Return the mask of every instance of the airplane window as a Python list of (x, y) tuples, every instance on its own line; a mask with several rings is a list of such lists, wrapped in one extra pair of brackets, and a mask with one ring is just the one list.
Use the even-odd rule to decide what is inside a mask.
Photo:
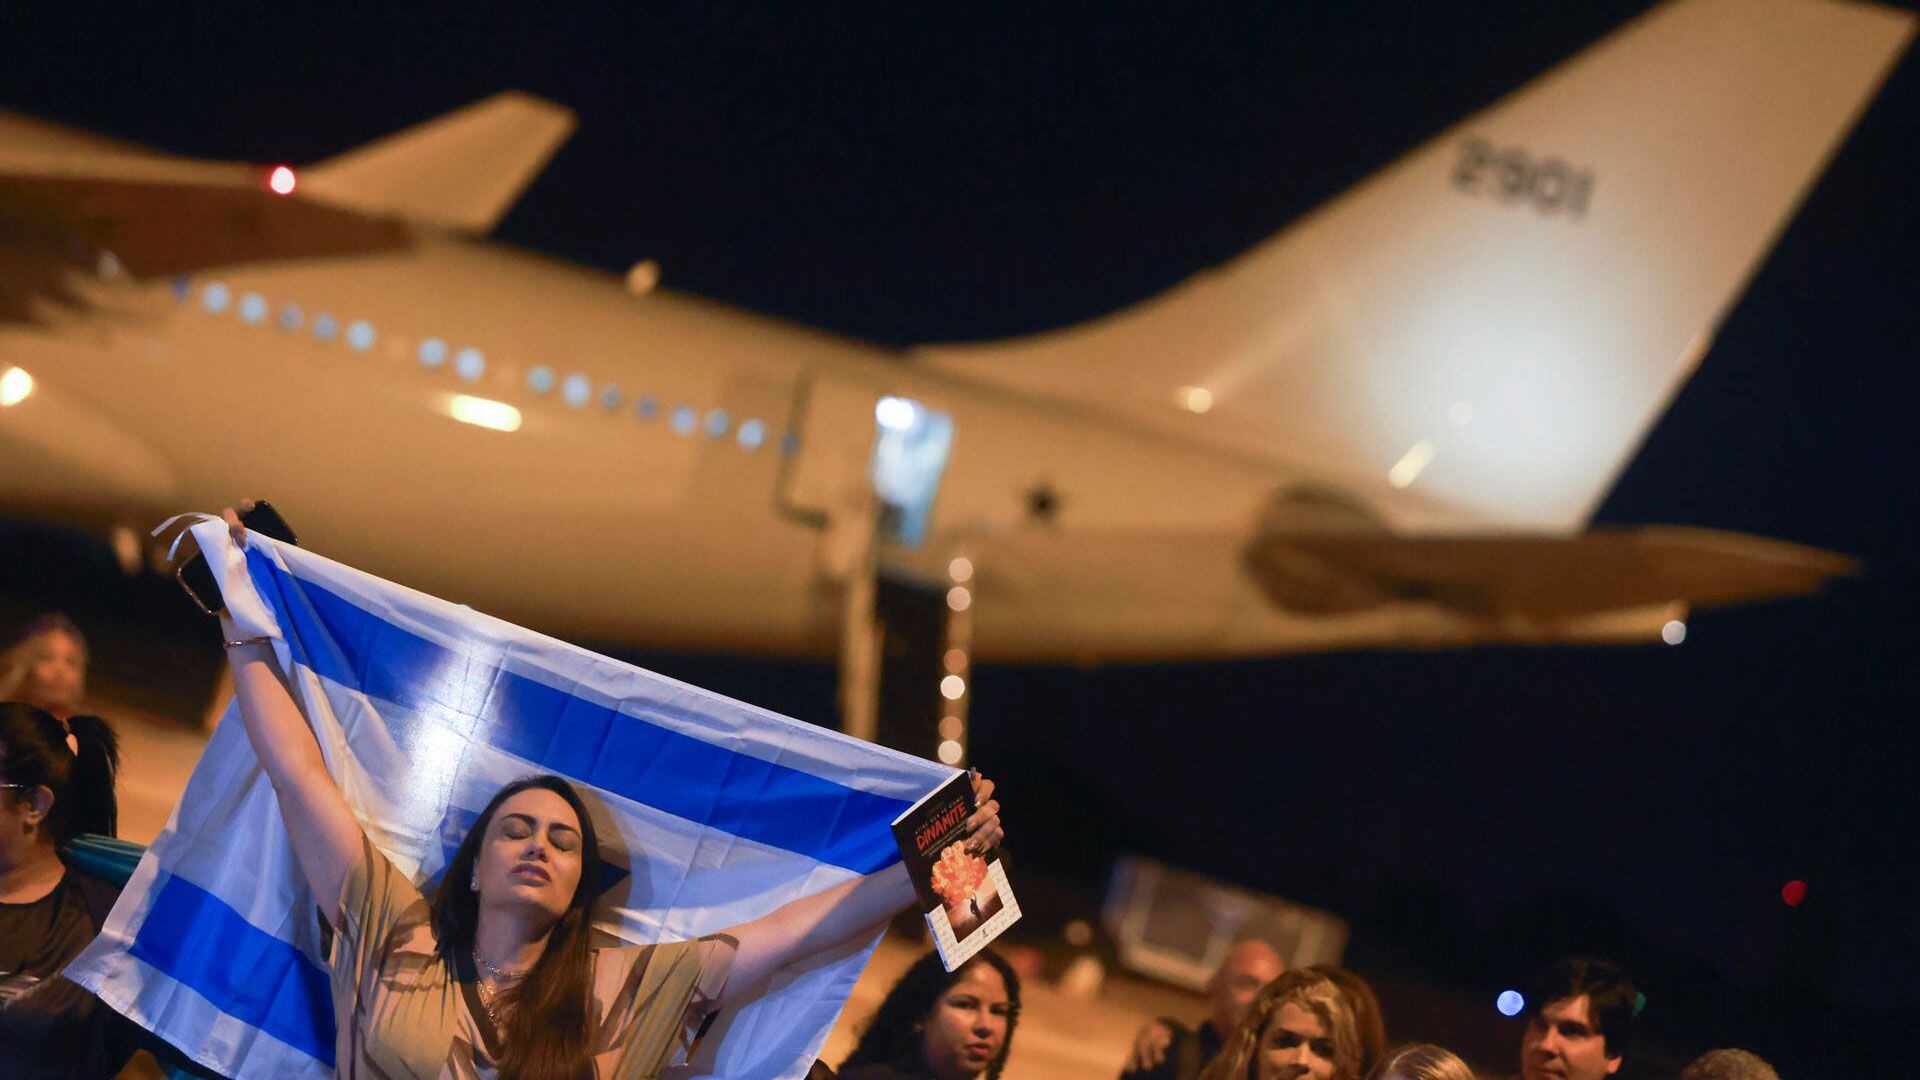
[(216, 281), (208, 284), (202, 289), (202, 303), (205, 310), (211, 314), (221, 314), (226, 310), (231, 301), (231, 293), (227, 286), (223, 283)]
[(417, 357), (422, 366), (430, 369), (437, 368), (443, 363), (446, 357), (447, 347), (444, 341), (436, 337), (423, 340), (417, 348)]
[(695, 411), (691, 406), (681, 405), (673, 410), (671, 421), (672, 427), (676, 434), (684, 435), (691, 434), (696, 427), (697, 419)]
[(789, 431), (783, 436), (780, 445), (780, 451), (783, 456), (790, 457), (795, 456), (801, 448), (801, 441), (798, 433)]
[(171, 281), (171, 287), (174, 298), (179, 302), (185, 302), (190, 298), (192, 290), (191, 278), (186, 275), (177, 275)]
[(374, 329), (367, 320), (357, 320), (349, 325), (347, 332), (347, 339), (349, 346), (358, 351), (366, 351), (372, 348), (375, 342), (376, 336)]
[(660, 403), (657, 397), (649, 394), (640, 396), (636, 404), (636, 414), (642, 421), (653, 422), (659, 415)]
[(264, 298), (258, 293), (248, 293), (243, 296), (239, 306), (239, 312), (243, 322), (252, 325), (257, 325), (264, 321), (267, 313), (267, 304)]
[(760, 419), (746, 419), (740, 424), (737, 430), (736, 438), (739, 445), (744, 449), (750, 451), (756, 450), (763, 444), (765, 436), (765, 425)]
[(716, 408), (709, 411), (706, 417), (705, 428), (710, 438), (719, 439), (725, 435), (730, 425), (730, 417), (726, 409)]
[(287, 302), (282, 306), (279, 316), (278, 323), (283, 330), (291, 332), (296, 331), (301, 327), (303, 320), (303, 313), (299, 306), (291, 302)]
[(484, 356), (477, 348), (465, 347), (455, 357), (455, 370), (463, 380), (471, 382), (479, 379), (485, 374), (486, 364)]
[(619, 387), (615, 384), (609, 383), (602, 388), (600, 395), (600, 402), (602, 407), (610, 411), (619, 409), (623, 403), (624, 397)]
[(548, 393), (554, 386), (555, 376), (551, 367), (544, 365), (539, 365), (529, 370), (526, 378), (526, 382), (529, 389), (538, 394)]
[(330, 314), (323, 313), (316, 315), (313, 321), (313, 332), (316, 339), (322, 342), (329, 342), (334, 339), (338, 331), (337, 319)]
[(568, 376), (562, 386), (562, 395), (567, 404), (575, 408), (585, 407), (591, 397), (592, 390), (591, 383), (585, 375), (576, 373)]

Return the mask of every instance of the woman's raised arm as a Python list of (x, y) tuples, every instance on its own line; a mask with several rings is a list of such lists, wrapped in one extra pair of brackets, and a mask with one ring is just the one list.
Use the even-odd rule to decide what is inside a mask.
[[(223, 616), (221, 624), (235, 683), (235, 691), (246, 733), (274, 788), (299, 866), (327, 917), (338, 926), (337, 906), (348, 874), (364, 859), (363, 831), (326, 767), (314, 734), (298, 708), (275, 665), (273, 651), (264, 639), (236, 645), (235, 626)], [(223, 512), (235, 542), (244, 545), (246, 533), (233, 509)]]
[[(756, 985), (776, 970), (799, 959), (867, 934), (915, 901), (915, 892), (903, 863), (897, 863), (882, 872), (848, 882), (789, 903), (760, 918), (727, 931), (739, 944), (723, 997), (733, 989)], [(973, 781), (975, 811), (968, 823), (970, 852), (983, 853), (1000, 843), (1004, 835), (998, 816), (1000, 804), (992, 798), (994, 783), (976, 775)]]

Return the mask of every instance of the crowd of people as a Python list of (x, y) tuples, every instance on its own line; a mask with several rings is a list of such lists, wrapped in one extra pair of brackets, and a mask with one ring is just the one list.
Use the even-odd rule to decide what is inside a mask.
[[(335, 931), (330, 961), (342, 1077), (497, 1077), (515, 1080), (651, 1077), (692, 1050), (734, 987), (749, 986), (794, 960), (867, 936), (914, 900), (904, 873), (875, 875), (795, 901), (764, 917), (694, 941), (625, 948), (590, 948), (587, 927), (600, 855), (592, 821), (574, 787), (558, 776), (533, 776), (501, 788), (461, 842), (439, 887), (427, 896), (372, 847), (324, 765), (318, 745), (264, 643), (222, 623), (244, 727), (273, 784), (297, 862)], [(107, 722), (81, 713), (87, 666), (86, 640), (69, 620), (53, 615), (35, 621), (0, 660), (0, 1073), (25, 1080), (111, 1078), (142, 1048), (181, 1071), (209, 1075), (59, 974), (100, 930), (118, 888), (73, 866), (62, 850), (79, 833), (115, 833), (118, 744)], [(1475, 1075), (1457, 1055), (1433, 1043), (1391, 1047), (1380, 1002), (1362, 977), (1330, 965), (1290, 969), (1273, 946), (1249, 939), (1230, 948), (1206, 987), (1207, 1014), (1192, 1028), (1170, 1018), (1149, 1022), (1135, 1037), (1121, 1080), (1470, 1080)], [(888, 994), (837, 1071), (816, 1062), (814, 1076), (862, 1080), (998, 1080), (1008, 1064), (1021, 1012), (1021, 980), (1015, 968), (989, 948), (950, 973), (931, 952), (910, 967)], [(1604, 1080), (1632, 1055), (1637, 989), (1623, 969), (1601, 960), (1571, 959), (1549, 967), (1526, 989), (1527, 1024), (1517, 1053), (1520, 1080)], [(1764, 1061), (1738, 1050), (1718, 1050), (1692, 1063), (1682, 1080), (1778, 1080)], [(969, 848), (984, 852), (1003, 838), (992, 783), (976, 776)]]

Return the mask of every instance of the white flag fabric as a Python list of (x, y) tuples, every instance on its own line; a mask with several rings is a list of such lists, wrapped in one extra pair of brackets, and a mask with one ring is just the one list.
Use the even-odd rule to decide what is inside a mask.
[[(478, 813), (501, 786), (524, 775), (551, 771), (574, 781), (593, 810), (605, 864), (596, 924), (627, 944), (681, 940), (719, 931), (841, 882), (881, 870), (898, 859), (889, 823), (956, 771), (781, 716), (594, 654), (256, 535), (238, 551), (215, 520), (192, 526), (243, 634), (268, 636), (335, 777), (373, 844), (427, 892)], [(149, 848), (98, 938), (66, 974), (197, 1060), (230, 1076), (317, 1080), (334, 1073), (335, 1026), (313, 895), (299, 872), (269, 783), (231, 707), (216, 729), (167, 827)], [(742, 1001), (737, 989), (684, 1075), (764, 1080), (805, 1075), (878, 938), (791, 966)]]

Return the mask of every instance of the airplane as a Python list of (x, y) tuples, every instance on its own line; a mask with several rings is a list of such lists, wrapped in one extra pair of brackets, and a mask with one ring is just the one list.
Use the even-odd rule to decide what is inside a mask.
[(886, 349), (662, 289), (650, 263), (615, 276), (486, 239), (575, 127), (565, 107), (511, 91), (306, 168), (184, 159), (12, 113), (0, 113), (0, 506), (3, 513), (116, 533), (130, 565), (143, 559), (130, 531), (179, 510), (268, 493), (317, 550), (384, 576), (556, 634), (691, 649), (805, 656), (845, 650), (846, 611), (878, 573), (927, 581), (966, 617), (976, 660), (1091, 662), (1246, 657), (1310, 650), (1544, 642), (1646, 642), (1674, 632), (1690, 608), (1806, 593), (1852, 568), (1846, 557), (1762, 538), (1694, 528), (1591, 526), (1594, 511), (1653, 423), (1712, 347), (1715, 331), (1912, 39), (1912, 14), (1834, 0), (1679, 0), (1656, 7), (1504, 99), (1456, 124), (1243, 255), (1111, 316), (1010, 340)]

